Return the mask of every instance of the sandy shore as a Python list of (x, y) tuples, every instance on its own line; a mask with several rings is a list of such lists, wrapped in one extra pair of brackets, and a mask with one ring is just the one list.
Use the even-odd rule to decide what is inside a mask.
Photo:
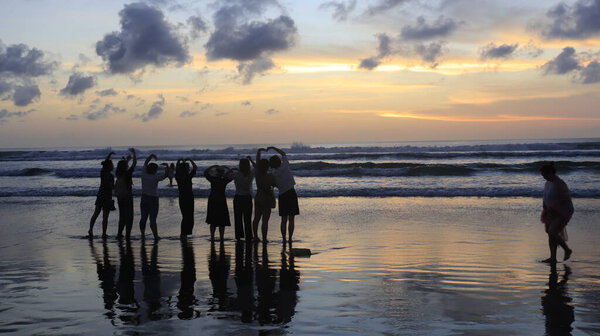
[(114, 240), (118, 214), (111, 213), (108, 241), (83, 239), (93, 207), (93, 197), (56, 197), (48, 198), (0, 198), (0, 333), (9, 334), (162, 334), (279, 335), (284, 334), (397, 335), (521, 335), (560, 334), (589, 335), (600, 334), (600, 255), (597, 251), (600, 199), (575, 199), (576, 213), (569, 227), (570, 242), (575, 251), (571, 260), (554, 268), (536, 261), (547, 257), (547, 243), (539, 217), (539, 199), (450, 198), (302, 198), (294, 247), (311, 249), (314, 253), (310, 258), (290, 258), (280, 241), (277, 215), (271, 219), (270, 244), (244, 247), (231, 240), (234, 231), (228, 227), (225, 244), (210, 245), (207, 226), (204, 222), (206, 199), (196, 200), (196, 233), (186, 244), (178, 241), (180, 214), (175, 199), (161, 199), (158, 230), (164, 238), (157, 245), (139, 240), (136, 227), (131, 245)]

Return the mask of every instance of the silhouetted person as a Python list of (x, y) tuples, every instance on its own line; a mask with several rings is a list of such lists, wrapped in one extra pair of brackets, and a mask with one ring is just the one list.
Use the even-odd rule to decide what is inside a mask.
[[(194, 161), (188, 158), (184, 159), (179, 159), (175, 167), (176, 171), (175, 176), (177, 182), (179, 193), (179, 205), (182, 216), (180, 237), (184, 239), (187, 235), (191, 235), (194, 227), (194, 198), (192, 184), (192, 178), (196, 175), (197, 167)], [(191, 163), (192, 167), (190, 171), (190, 165), (187, 161)]]
[(568, 260), (573, 252), (567, 244), (566, 226), (573, 215), (574, 210), (573, 205), (568, 187), (566, 183), (556, 175), (556, 170), (553, 163), (543, 165), (540, 171), (546, 181), (544, 190), (543, 201), (543, 209), (541, 217), (541, 221), (545, 224), (545, 229), (549, 239), (550, 257), (543, 262), (555, 263), (557, 260), (556, 254), (558, 245), (562, 247), (564, 251), (564, 260)]
[(180, 274), (181, 282), (181, 286), (179, 292), (177, 306), (181, 312), (177, 315), (181, 319), (191, 319), (197, 317), (194, 308), (196, 301), (194, 294), (194, 287), (196, 280), (195, 258), (193, 246), (191, 240), (183, 239), (181, 243), (182, 256), (183, 260), (182, 270)]
[(209, 270), (209, 276), (213, 290), (212, 299), (210, 303), (211, 305), (211, 311), (228, 311), (232, 309), (229, 298), (230, 294), (228, 290), (228, 278), (230, 267), (230, 256), (226, 254), (223, 242), (219, 243), (219, 253), (217, 254), (215, 247), (215, 243), (211, 242), (208, 264)]
[(223, 241), (225, 228), (227, 226), (231, 226), (225, 191), (227, 184), (233, 180), (230, 177), (230, 169), (224, 166), (214, 165), (205, 170), (204, 173), (205, 178), (210, 182), (211, 188), (208, 200), (206, 223), (210, 225), (210, 229), (211, 241), (214, 241), (214, 236), (216, 228), (219, 227), (220, 241)]
[(295, 216), (299, 214), (299, 209), (297, 193), (294, 188), (295, 184), (294, 178), (290, 169), (289, 161), (285, 152), (278, 148), (274, 147), (268, 147), (267, 150), (272, 149), (279, 153), (281, 157), (274, 155), (269, 159), (270, 166), (273, 170), (272, 173), (275, 178), (276, 185), (279, 191), (279, 214), (281, 217), (281, 231), (283, 242), (286, 243), (286, 230), (289, 235), (289, 241), (292, 242), (292, 238), (295, 226)]
[(103, 215), (102, 220), (102, 237), (107, 238), (106, 230), (107, 232), (108, 218), (111, 210), (114, 210), (114, 204), (112, 199), (112, 195), (114, 184), (114, 178), (112, 174), (112, 171), (114, 167), (111, 157), (115, 152), (110, 152), (102, 163), (101, 162), (102, 167), (100, 175), (101, 181), (95, 203), (95, 209), (90, 221), (88, 233), (88, 237), (93, 238), (93, 228), (96, 220), (101, 211)]
[(169, 186), (173, 186), (173, 179), (175, 176), (176, 169), (175, 164), (171, 163), (168, 168), (168, 172)]
[(239, 160), (239, 169), (232, 169), (231, 177), (233, 178), (235, 186), (235, 194), (233, 202), (234, 212), (235, 237), (238, 241), (244, 238), (247, 242), (253, 239), (252, 227), (252, 184), (254, 177), (254, 169), (252, 169), (251, 164), (255, 166), (250, 157)]
[(254, 238), (258, 237), (258, 225), (262, 218), (261, 230), (263, 242), (267, 242), (268, 229), (268, 225), (272, 209), (275, 208), (276, 204), (273, 188), (276, 185), (274, 176), (268, 172), (269, 166), (269, 161), (261, 158), (261, 152), (266, 150), (263, 148), (258, 148), (256, 156), (256, 171), (255, 176), (257, 189), (254, 201), (255, 210), (254, 215), (253, 228)]
[[(277, 271), (270, 267), (267, 244), (263, 242), (262, 247), (261, 259), (258, 263), (258, 256), (255, 257), (256, 280), (258, 293), (257, 300), (257, 319), (261, 325), (270, 324), (277, 320), (274, 313), (276, 301), (274, 295), (276, 279), (277, 279)], [(255, 246), (255, 254), (258, 249), (258, 243)]]
[(574, 308), (568, 304), (572, 300), (569, 296), (567, 290), (567, 282), (572, 270), (566, 265), (564, 265), (564, 273), (561, 281), (558, 281), (558, 273), (556, 269), (556, 264), (552, 264), (548, 282), (548, 289), (544, 291), (544, 295), (541, 300), (543, 311), (545, 318), (546, 335), (555, 336), (571, 335), (572, 328), (571, 325), (574, 321)]
[[(149, 216), (150, 220), (150, 226), (155, 240), (159, 239), (156, 222), (159, 209), (158, 187), (158, 183), (167, 177), (167, 168), (162, 173), (158, 173), (158, 164), (149, 162), (153, 159), (157, 159), (156, 155), (150, 154), (145, 161), (141, 175), (142, 185), (142, 192), (140, 206), (141, 213), (140, 224), (139, 222), (142, 239), (145, 237), (146, 222)], [(167, 165), (165, 162), (161, 165)]]
[(138, 314), (131, 314), (135, 312), (139, 309), (138, 304), (135, 299), (135, 293), (134, 286), (135, 276), (134, 257), (130, 241), (126, 241), (125, 245), (123, 241), (119, 241), (119, 250), (120, 262), (119, 275), (117, 284), (118, 302), (120, 305), (124, 306), (127, 313), (120, 316), (120, 318), (123, 322), (137, 325), (140, 323)]
[(141, 242), (141, 258), (142, 278), (144, 286), (143, 298), (147, 305), (148, 309), (147, 315), (150, 320), (158, 320), (162, 318), (154, 314), (161, 306), (161, 280), (160, 271), (158, 265), (158, 244), (155, 242), (152, 247), (150, 259), (148, 259), (146, 248), (146, 244), (143, 239)]
[(279, 281), (278, 304), (276, 308), (276, 311), (279, 323), (289, 323), (295, 313), (295, 309), (297, 302), (297, 295), (300, 273), (295, 270), (294, 258), (291, 254), (288, 259), (285, 250), (285, 244), (284, 244), (281, 255), (281, 265), (279, 273)]
[[(126, 239), (130, 239), (133, 222), (134, 212), (132, 185), (133, 185), (132, 178), (134, 170), (137, 164), (137, 156), (134, 148), (130, 148), (129, 150), (133, 155), (122, 159), (118, 163), (115, 173), (116, 177), (115, 188), (115, 194), (117, 198), (119, 210), (119, 218), (117, 238), (122, 238), (124, 228), (126, 232)], [(132, 160), (130, 167), (129, 165), (129, 160)]]
[(254, 273), (252, 257), (252, 246), (251, 242), (246, 242), (246, 243), (238, 241), (236, 244), (236, 256), (235, 279), (237, 290), (237, 306), (241, 313), (241, 322), (248, 323), (252, 322), (255, 308), (254, 303), (255, 299), (254, 294)]
[[(115, 267), (111, 265), (109, 254), (106, 241), (103, 242), (102, 249), (102, 255), (99, 255), (92, 240), (90, 240), (90, 244), (91, 252), (96, 264), (96, 268), (98, 277), (103, 294), (103, 298), (104, 308), (113, 311), (115, 300), (117, 299), (117, 295), (115, 291), (115, 277), (116, 271)], [(114, 316), (111, 313), (109, 317)]]

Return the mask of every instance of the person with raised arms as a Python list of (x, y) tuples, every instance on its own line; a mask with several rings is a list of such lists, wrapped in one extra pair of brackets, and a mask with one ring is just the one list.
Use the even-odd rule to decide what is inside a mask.
[(276, 185), (274, 176), (268, 172), (269, 168), (269, 161), (261, 158), (261, 153), (267, 150), (264, 148), (258, 148), (256, 155), (256, 171), (255, 175), (256, 185), (256, 194), (254, 200), (254, 212), (253, 229), (254, 239), (258, 240), (258, 225), (262, 218), (261, 234), (263, 242), (267, 243), (268, 225), (272, 209), (276, 207), (276, 200), (274, 194), (273, 187)]
[(220, 241), (223, 242), (224, 238), (225, 226), (231, 226), (225, 191), (227, 184), (232, 181), (230, 169), (227, 167), (218, 165), (214, 165), (205, 169), (204, 174), (205, 178), (210, 182), (211, 188), (208, 200), (206, 223), (210, 225), (210, 231), (211, 241), (214, 241), (215, 229), (219, 227)]
[(108, 222), (108, 218), (111, 210), (114, 210), (114, 204), (112, 198), (112, 194), (114, 186), (114, 176), (111, 174), (114, 167), (111, 157), (115, 153), (111, 151), (101, 163), (102, 167), (100, 174), (101, 179), (95, 203), (95, 209), (90, 221), (88, 233), (88, 238), (93, 238), (93, 228), (97, 218), (101, 211), (103, 215), (102, 220), (102, 239), (108, 238), (106, 233)]
[[(194, 198), (192, 184), (192, 179), (196, 174), (197, 166), (193, 160), (189, 158), (179, 159), (175, 166), (175, 178), (177, 182), (179, 194), (179, 205), (182, 216), (180, 238), (186, 238), (187, 235), (191, 235), (194, 225)], [(190, 162), (192, 166), (190, 171)]]
[[(134, 148), (129, 148), (129, 151), (133, 154), (119, 160), (116, 170), (115, 194), (117, 197), (119, 212), (119, 218), (117, 238), (123, 238), (123, 230), (125, 229), (125, 235), (126, 239), (130, 239), (131, 232), (133, 224), (134, 210), (132, 187), (132, 176), (137, 164), (137, 156)], [(130, 160), (132, 161), (130, 167), (129, 164)]]
[(288, 158), (284, 151), (276, 147), (271, 146), (267, 148), (267, 151), (271, 149), (280, 154), (280, 156), (276, 155), (271, 156), (269, 160), (270, 167), (272, 168), (272, 173), (275, 179), (276, 186), (279, 191), (279, 195), (278, 199), (279, 203), (279, 214), (281, 217), (281, 233), (283, 242), (286, 243), (286, 231), (289, 236), (289, 241), (291, 244), (295, 226), (295, 216), (300, 214), (299, 213), (298, 197), (294, 187), (296, 183), (291, 171)]
[[(145, 230), (148, 217), (150, 218), (150, 226), (155, 240), (160, 239), (157, 229), (157, 217), (159, 210), (158, 187), (158, 182), (159, 182), (167, 178), (168, 170), (166, 167), (162, 173), (158, 173), (158, 165), (155, 163), (150, 161), (157, 158), (155, 154), (150, 154), (145, 161), (143, 167), (141, 176), (142, 186), (142, 192), (140, 204), (141, 215), (140, 224), (139, 222), (142, 239), (145, 239)], [(168, 166), (167, 162), (160, 165)]]

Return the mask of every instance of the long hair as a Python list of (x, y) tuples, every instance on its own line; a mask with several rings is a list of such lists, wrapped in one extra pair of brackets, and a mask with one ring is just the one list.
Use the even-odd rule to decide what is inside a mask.
[(124, 175), (127, 171), (128, 167), (127, 162), (128, 161), (123, 159), (118, 161), (117, 166), (115, 171), (115, 175), (118, 177)]
[(104, 172), (111, 172), (113, 169), (114, 168), (112, 160), (105, 160), (101, 162), (102, 167), (101, 171)]
[(246, 158), (242, 158), (244, 159), (240, 159), (239, 164), (239, 170), (246, 176), (248, 176), (250, 174), (251, 170), (250, 165), (250, 161)]
[(189, 173), (189, 164), (186, 162), (182, 162), (177, 166), (175, 174), (177, 178), (185, 178)]
[(266, 159), (262, 159), (258, 161), (257, 164), (256, 174), (260, 176), (264, 175), (268, 172), (269, 166), (269, 161)]

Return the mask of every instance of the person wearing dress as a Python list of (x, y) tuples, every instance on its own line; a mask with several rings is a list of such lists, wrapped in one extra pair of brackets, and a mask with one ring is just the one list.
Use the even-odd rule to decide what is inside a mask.
[(88, 233), (89, 238), (93, 238), (93, 228), (97, 218), (101, 211), (103, 215), (102, 220), (102, 237), (107, 238), (106, 230), (107, 232), (108, 219), (110, 212), (114, 207), (112, 196), (114, 184), (114, 176), (111, 174), (114, 167), (111, 157), (115, 153), (111, 151), (101, 163), (102, 167), (100, 174), (100, 186), (98, 190), (95, 205), (95, 209), (90, 221)]
[(222, 242), (224, 238), (225, 226), (231, 226), (226, 198), (225, 190), (228, 183), (232, 181), (230, 173), (230, 169), (224, 166), (214, 165), (205, 170), (204, 173), (205, 178), (210, 182), (211, 188), (208, 200), (206, 223), (210, 225), (210, 229), (211, 241), (214, 241), (214, 236), (216, 228), (219, 228), (220, 241)]

